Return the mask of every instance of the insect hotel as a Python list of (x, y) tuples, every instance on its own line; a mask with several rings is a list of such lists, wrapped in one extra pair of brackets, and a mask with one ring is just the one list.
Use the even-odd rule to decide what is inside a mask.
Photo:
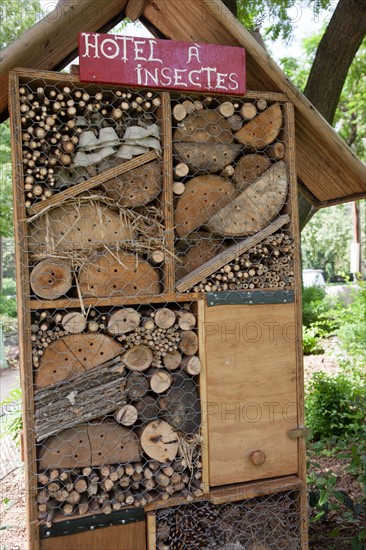
[[(173, 19), (174, 2), (129, 2), (127, 14), (150, 22), (151, 29), (178, 42), (81, 32), (79, 36), (80, 67), (71, 74), (18, 68), (10, 76), (10, 107), (13, 143), (15, 209), (24, 419), (29, 549), (88, 549), (156, 550), (193, 549), (301, 550), (307, 549), (307, 518), (301, 341), (301, 290), (297, 193), (297, 177), (315, 205), (347, 200), (337, 183), (347, 169), (348, 183), (359, 166), (343, 144), (344, 154), (333, 173), (332, 158), (324, 165), (324, 150), (308, 137), (309, 126), (321, 134), (326, 148), (335, 134), (286, 83), (286, 87), (252, 37), (221, 8), (221, 2), (186, 2), (188, 11)], [(204, 7), (205, 29), (191, 16)], [(327, 181), (334, 176), (338, 197), (330, 197)], [(228, 29), (227, 35), (215, 34), (218, 25)], [(189, 37), (183, 23), (191, 14)], [(311, 167), (318, 166), (317, 182)], [(227, 47), (202, 44), (221, 42)], [(353, 178), (354, 195), (360, 192)], [(254, 62), (263, 67), (256, 74)], [(245, 87), (246, 71), (251, 89)]]

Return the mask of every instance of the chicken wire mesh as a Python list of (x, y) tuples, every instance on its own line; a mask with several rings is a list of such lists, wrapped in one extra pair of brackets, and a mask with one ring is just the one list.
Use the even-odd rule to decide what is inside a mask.
[(300, 537), (301, 526), (297, 493), (293, 491), (255, 498), (239, 502), (216, 505), (208, 501), (193, 503), (189, 505), (156, 511), (156, 550), (214, 550), (300, 550), (301, 546)]
[[(288, 130), (283, 102), (273, 100), (188, 96), (82, 84), (55, 78), (20, 79), (18, 90), (22, 161), (17, 166), (19, 202), (23, 201), (26, 215), (26, 235), (20, 240), (22, 269), (29, 281), (31, 320), (26, 332), (32, 366), (28, 390), (35, 405), (27, 428), (34, 440), (36, 461), (30, 481), (37, 486), (38, 518), (49, 527), (56, 518), (92, 513), (109, 513), (131, 506), (142, 507), (154, 501), (182, 497), (188, 501), (205, 495), (202, 479), (200, 377), (201, 368), (196, 300), (206, 292), (286, 290), (294, 288), (294, 242), (291, 206)], [(23, 317), (29, 324), (27, 305)]]

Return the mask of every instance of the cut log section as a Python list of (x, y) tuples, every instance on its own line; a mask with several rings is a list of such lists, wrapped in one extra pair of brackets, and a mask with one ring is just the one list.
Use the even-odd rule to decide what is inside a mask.
[(137, 311), (132, 308), (124, 308), (114, 312), (111, 316), (109, 320), (107, 329), (110, 335), (118, 335), (125, 334), (131, 332), (137, 328), (140, 324), (141, 316)]
[(150, 387), (153, 392), (157, 394), (164, 393), (171, 385), (173, 379), (171, 374), (163, 369), (157, 369), (151, 373), (150, 383)]
[(196, 317), (191, 312), (185, 311), (187, 312), (181, 312), (181, 313), (178, 317), (178, 324), (181, 330), (186, 331), (192, 330), (196, 325)]
[(36, 372), (35, 379), (35, 383), (37, 387), (46, 387), (61, 381), (66, 380), (75, 375), (102, 364), (121, 354), (123, 350), (122, 346), (109, 337), (99, 333), (97, 334), (73, 334), (53, 342), (45, 349), (40, 361), (40, 365)]
[(219, 176), (207, 175), (195, 177), (187, 183), (185, 193), (178, 199), (175, 212), (175, 221), (177, 236), (182, 237), (201, 226), (208, 220), (233, 200), (237, 193), (233, 183)]
[(282, 128), (282, 110), (280, 104), (276, 103), (258, 115), (252, 120), (244, 125), (239, 131), (235, 133), (235, 139), (248, 148), (263, 149), (277, 138)]
[(265, 148), (264, 152), (268, 158), (275, 160), (280, 160), (284, 158), (285, 154), (285, 146), (282, 142), (277, 142)]
[(190, 356), (192, 357), (185, 357), (182, 362), (182, 366), (186, 373), (192, 376), (196, 376), (201, 373), (202, 366), (201, 368), (201, 363), (199, 358), (195, 356)]
[(166, 353), (163, 358), (163, 363), (166, 368), (171, 371), (178, 369), (181, 364), (182, 360), (182, 356), (178, 350), (174, 350)]
[(172, 327), (175, 323), (176, 321), (176, 317), (175, 313), (171, 310), (167, 308), (161, 308), (156, 311), (154, 317), (155, 324), (160, 328), (164, 329), (168, 329)]
[(102, 186), (107, 196), (117, 202), (120, 206), (127, 207), (141, 206), (149, 203), (157, 197), (161, 191), (162, 187), (162, 170), (160, 161), (154, 161), (134, 169), (129, 172), (118, 177), (104, 182)]
[(150, 263), (135, 255), (120, 251), (118, 253), (118, 259), (107, 252), (101, 255), (91, 263), (83, 267), (79, 275), (79, 283), (80, 291), (83, 297), (98, 297), (100, 298), (123, 294), (125, 296), (150, 295), (159, 294), (160, 290), (159, 281), (159, 274), (150, 264)]
[(210, 142), (219, 143), (233, 143), (234, 137), (227, 121), (221, 114), (214, 110), (200, 110), (192, 113), (186, 117), (183, 124), (175, 130), (173, 137), (173, 142), (195, 143), (193, 144)]
[(250, 154), (242, 157), (238, 162), (235, 168), (235, 180), (238, 191), (242, 192), (243, 191), (260, 176), (265, 172), (271, 167), (271, 162), (267, 157), (257, 154)]
[(65, 315), (62, 319), (62, 326), (64, 330), (72, 334), (77, 334), (81, 333), (85, 330), (86, 326), (86, 321), (85, 317), (82, 313), (78, 312), (72, 312)]
[(44, 442), (40, 451), (39, 467), (43, 469), (58, 468), (69, 468), (93, 466), (100, 466), (104, 464), (110, 464), (136, 462), (140, 460), (140, 454), (137, 436), (129, 429), (123, 427), (114, 422), (104, 422), (97, 424), (82, 424), (76, 428), (67, 429), (49, 438)]
[(72, 272), (70, 266), (65, 261), (58, 259), (47, 259), (38, 263), (33, 269), (30, 275), (30, 284), (33, 291), (38, 297), (49, 300), (58, 298), (66, 294), (70, 289), (72, 285)]
[(197, 173), (214, 173), (223, 170), (228, 164), (232, 163), (242, 150), (242, 146), (234, 143), (221, 143), (223, 144), (209, 142), (207, 143), (196, 143), (174, 142), (173, 145), (175, 156), (180, 162), (187, 164), (191, 171)]
[(127, 368), (134, 371), (145, 371), (151, 364), (153, 360), (153, 353), (151, 349), (147, 346), (143, 344), (140, 344), (131, 348), (125, 353), (123, 357), (123, 361)]
[(128, 396), (131, 400), (141, 399), (148, 392), (149, 388), (149, 382), (147, 377), (141, 372), (133, 370), (129, 373), (127, 377), (126, 388), (126, 392)]
[(135, 407), (129, 404), (130, 405), (125, 405), (121, 408), (116, 411), (115, 416), (116, 421), (120, 424), (127, 427), (132, 425), (135, 424), (138, 418), (138, 412)]
[(146, 426), (143, 431), (141, 437), (141, 446), (146, 455), (160, 463), (169, 462), (175, 458), (178, 452), (179, 446), (177, 433), (174, 431), (173, 427), (166, 422), (159, 420), (155, 420)]
[(104, 248), (104, 243), (108, 244), (119, 243), (125, 240), (130, 241), (135, 239), (135, 233), (119, 213), (98, 201), (94, 200), (89, 202), (82, 202), (78, 204), (67, 204), (50, 209), (40, 215), (29, 227), (29, 248), (30, 254), (41, 254), (46, 255), (57, 254), (62, 255), (70, 251)]
[(246, 235), (251, 235), (263, 229), (280, 211), (286, 199), (288, 186), (287, 168), (284, 162), (280, 161), (268, 170), (256, 181), (249, 186), (238, 196), (211, 218), (207, 224), (207, 228), (213, 233), (229, 237), (236, 237)]
[(182, 333), (181, 338), (178, 345), (179, 350), (187, 356), (191, 356), (196, 354), (198, 350), (198, 338), (196, 334), (192, 331), (186, 331)]

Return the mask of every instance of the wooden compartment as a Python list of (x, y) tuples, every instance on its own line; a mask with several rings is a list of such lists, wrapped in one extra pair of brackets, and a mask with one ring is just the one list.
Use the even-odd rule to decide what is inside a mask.
[(289, 437), (288, 432), (298, 426), (297, 403), (297, 363), (296, 350), (297, 342), (295, 304), (249, 305), (205, 306), (204, 329), (206, 361), (210, 367), (207, 373), (207, 420), (208, 424), (210, 485), (215, 486), (298, 473), (298, 458), (297, 441)]
[(265, 482), (256, 486), (246, 485), (237, 485), (234, 490), (212, 492), (209, 498), (186, 505), (149, 512), (147, 518), (148, 540), (148, 550), (174, 550), (180, 548), (183, 543), (187, 549), (218, 547), (219, 548), (245, 548), (265, 550), (288, 548), (300, 550), (303, 529), (301, 514), (300, 496), (302, 489), (301, 481), (293, 475), (286, 478), (279, 478), (276, 483)]
[[(119, 526), (113, 523), (95, 531), (67, 534), (68, 522), (113, 516), (133, 508), (142, 511), (183, 505), (201, 498), (219, 499), (212, 489), (219, 486), (225, 502), (231, 500), (229, 484), (248, 481), (262, 488), (270, 477), (272, 485), (264, 493), (280, 493), (284, 475), (297, 474), (304, 480), (304, 442), (288, 437), (289, 430), (303, 426), (300, 342), (293, 342), (293, 326), (299, 323), (299, 273), (292, 106), (285, 95), (248, 92), (245, 98), (221, 98), (83, 84), (69, 75), (18, 69), (11, 74), (11, 98), (17, 267), (22, 384), (24, 409), (27, 503), (30, 549), (61, 547), (117, 547), (125, 535), (129, 550), (143, 547), (144, 522)], [(252, 423), (247, 401), (265, 408), (270, 417)], [(44, 536), (44, 527), (61, 524), (61, 535)], [(284, 418), (284, 407), (289, 405), (297, 407), (291, 419)], [(267, 329), (258, 340), (250, 329), (258, 325)], [(287, 303), (270, 303), (268, 296), (287, 298)], [(245, 225), (237, 212), (249, 210)], [(243, 420), (243, 405), (250, 416)]]

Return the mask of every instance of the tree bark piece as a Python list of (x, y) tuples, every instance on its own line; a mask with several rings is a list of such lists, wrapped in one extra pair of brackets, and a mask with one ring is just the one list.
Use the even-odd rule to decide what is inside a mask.
[(238, 162), (235, 168), (235, 180), (237, 187), (238, 191), (242, 192), (243, 191), (260, 176), (265, 172), (271, 167), (271, 163), (269, 159), (262, 155), (256, 154), (250, 154), (242, 157)]
[(235, 133), (235, 139), (248, 148), (262, 149), (274, 141), (280, 133), (282, 126), (282, 110), (280, 104), (276, 103), (261, 113), (252, 120), (244, 125), (239, 131)]
[(119, 357), (104, 364), (77, 375), (54, 386), (36, 390), (34, 399), (35, 407), (35, 430), (38, 442), (65, 429), (70, 428), (86, 421), (93, 420), (103, 414), (107, 414), (126, 404), (124, 367)]
[(140, 322), (141, 316), (137, 311), (132, 308), (124, 308), (114, 312), (111, 316), (108, 325), (108, 332), (113, 335), (118, 335), (123, 334), (134, 331), (138, 327)]
[(160, 308), (162, 309), (158, 309), (155, 313), (154, 320), (156, 325), (161, 328), (165, 329), (169, 329), (170, 328), (174, 325), (176, 321), (176, 317), (175, 313), (171, 310), (167, 308)]
[(216, 234), (233, 237), (254, 234), (264, 228), (280, 211), (286, 199), (288, 187), (287, 167), (282, 160), (274, 165), (268, 170), (256, 181), (249, 186), (235, 199), (211, 218), (207, 224), (208, 229)]
[(146, 261), (140, 257), (120, 250), (116, 259), (108, 252), (100, 255), (90, 263), (84, 266), (80, 272), (79, 277), (79, 283), (80, 291), (83, 297), (97, 297), (101, 298), (119, 295), (130, 296), (160, 294), (159, 276), (158, 272)]
[(150, 382), (150, 386), (152, 391), (157, 394), (160, 394), (164, 392), (171, 386), (172, 382), (172, 375), (168, 372), (162, 369), (158, 369), (151, 375)]
[(67, 331), (72, 334), (78, 334), (84, 331), (86, 327), (86, 321), (85, 317), (82, 313), (78, 312), (72, 312), (65, 315), (62, 320), (62, 327)]
[(136, 168), (118, 177), (104, 182), (102, 186), (107, 196), (117, 202), (120, 206), (127, 207), (141, 206), (149, 203), (157, 197), (161, 191), (162, 187), (162, 169), (161, 162), (157, 160)]
[(52, 342), (44, 351), (38, 368), (35, 375), (35, 383), (38, 388), (49, 386), (68, 379), (77, 374), (83, 373), (116, 357), (122, 353), (123, 349), (121, 345), (109, 337), (102, 334), (90, 333), (92, 334), (74, 334)]
[(123, 355), (123, 362), (127, 367), (129, 369), (133, 371), (145, 371), (151, 364), (153, 360), (153, 353), (149, 347), (143, 344), (132, 347)]
[(161, 463), (169, 462), (175, 458), (178, 452), (179, 445), (178, 444), (178, 437), (171, 425), (164, 421), (159, 420), (155, 420), (145, 427), (141, 436), (141, 443), (143, 451), (151, 458)]
[(186, 331), (182, 333), (181, 338), (178, 345), (179, 350), (183, 352), (186, 356), (191, 356), (196, 354), (198, 350), (198, 338), (196, 334), (192, 331)]
[(235, 197), (237, 193), (234, 186), (230, 181), (218, 176), (210, 175), (203, 175), (191, 179), (186, 185), (186, 192), (178, 199), (175, 214), (175, 220), (176, 232), (179, 237), (182, 237), (201, 226), (217, 212), (223, 208)]
[(40, 262), (34, 267), (30, 275), (30, 284), (33, 291), (38, 297), (45, 299), (55, 299), (67, 294), (72, 285), (72, 272), (70, 266), (65, 261), (58, 259), (48, 259)]
[(127, 426), (131, 426), (136, 423), (136, 422), (138, 418), (138, 413), (135, 407), (131, 405), (125, 405), (117, 411), (116, 410), (115, 417), (116, 421), (120, 424), (127, 427)]
[(98, 424), (80, 424), (77, 429), (73, 428), (64, 430), (56, 435), (49, 438), (44, 442), (40, 451), (40, 468), (48, 469), (52, 467), (69, 468), (88, 466), (99, 466), (103, 464), (126, 463), (139, 461), (140, 455), (137, 436), (129, 429), (123, 427), (114, 422), (103, 422)]

